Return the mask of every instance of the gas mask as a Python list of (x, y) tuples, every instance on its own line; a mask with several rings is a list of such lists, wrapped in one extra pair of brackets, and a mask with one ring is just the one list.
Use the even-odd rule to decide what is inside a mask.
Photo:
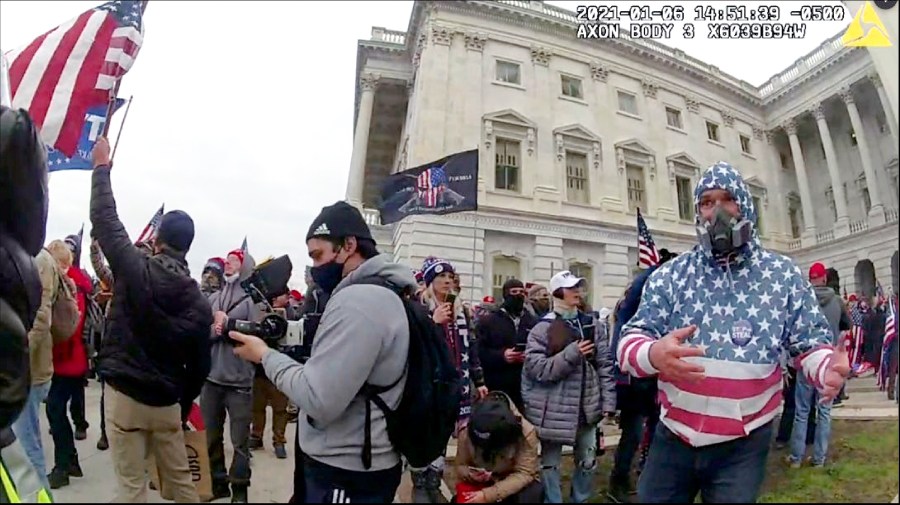
[(701, 222), (696, 229), (699, 241), (702, 246), (713, 253), (717, 257), (725, 257), (738, 250), (751, 240), (751, 224), (748, 220), (741, 218), (735, 218), (721, 207), (717, 206), (711, 221)]

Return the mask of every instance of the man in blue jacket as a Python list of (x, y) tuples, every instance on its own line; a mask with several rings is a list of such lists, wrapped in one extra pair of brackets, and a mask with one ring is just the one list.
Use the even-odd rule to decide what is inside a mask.
[[(631, 465), (641, 443), (645, 422), (650, 430), (655, 426), (658, 416), (656, 378), (633, 378), (622, 372), (617, 361), (615, 365), (617, 397), (617, 408), (620, 412), (619, 424), (622, 431), (619, 443), (617, 447), (607, 495), (609, 499), (616, 503), (628, 503), (630, 494), (634, 492), (630, 477)], [(665, 249), (660, 249), (660, 263), (650, 267), (640, 273), (632, 282), (618, 306), (615, 315), (615, 324), (610, 352), (612, 361), (616, 362), (616, 351), (621, 330), (637, 311), (645, 283), (660, 266), (676, 256)]]

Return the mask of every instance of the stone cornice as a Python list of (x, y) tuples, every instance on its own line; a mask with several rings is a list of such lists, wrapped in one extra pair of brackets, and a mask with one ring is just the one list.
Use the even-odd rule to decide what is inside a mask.
[(773, 106), (777, 102), (790, 98), (804, 89), (806, 84), (819, 78), (823, 75), (828, 73), (828, 70), (842, 62), (852, 61), (851, 58), (864, 57), (867, 55), (865, 48), (846, 48), (825, 61), (818, 64), (813, 68), (796, 78), (780, 89), (764, 98), (762, 103), (763, 107), (767, 109)]

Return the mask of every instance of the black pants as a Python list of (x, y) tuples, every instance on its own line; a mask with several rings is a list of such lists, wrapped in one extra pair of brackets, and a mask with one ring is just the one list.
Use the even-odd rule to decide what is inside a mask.
[(370, 472), (359, 472), (340, 469), (327, 465), (306, 457), (304, 463), (305, 497), (304, 503), (392, 503), (401, 480), (402, 468), (400, 464), (390, 469)]
[(70, 413), (72, 421), (75, 427), (76, 431), (87, 431), (89, 424), (86, 419), (85, 410), (85, 389), (87, 380), (82, 377), (81, 382), (82, 387), (73, 392), (70, 405)]
[(659, 414), (656, 398), (658, 390), (655, 383), (645, 379), (637, 380), (632, 378), (630, 384), (620, 384), (616, 386), (618, 403), (620, 410), (619, 424), (621, 431), (620, 440), (615, 452), (614, 463), (611, 478), (617, 480), (624, 480), (629, 477), (633, 462), (644, 436), (645, 422), (652, 436), (659, 418)]
[(747, 436), (735, 440), (698, 448), (689, 446), (660, 422), (653, 439), (652, 448), (638, 486), (638, 503), (693, 503), (699, 492), (704, 503), (756, 503), (765, 472), (772, 431), (772, 422), (760, 427)]
[(46, 411), (52, 434), (54, 445), (54, 468), (66, 472), (78, 459), (77, 452), (75, 446), (73, 430), (67, 414), (67, 407), (69, 403), (79, 392), (83, 395), (84, 390), (82, 377), (66, 377), (54, 375), (52, 379), (50, 389), (48, 394)]
[[(201, 411), (206, 429), (211, 475), (214, 484), (230, 481), (232, 485), (249, 486), (251, 477), (250, 460), (248, 445), (252, 415), (252, 389), (234, 388), (206, 382), (203, 387), (200, 398)], [(226, 413), (229, 421), (230, 435), (234, 451), (230, 469), (226, 472), (224, 445), (224, 433)]]
[[(775, 441), (780, 443), (789, 444), (792, 433), (796, 408), (795, 407), (796, 371), (790, 368), (788, 379), (788, 384), (783, 393), (784, 405)], [(808, 420), (806, 442), (807, 445), (812, 445), (814, 442), (816, 422), (816, 409), (811, 409)]]

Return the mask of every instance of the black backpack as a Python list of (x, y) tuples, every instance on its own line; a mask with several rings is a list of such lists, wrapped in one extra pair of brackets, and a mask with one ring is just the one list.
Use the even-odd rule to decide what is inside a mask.
[[(443, 454), (456, 425), (461, 397), (461, 377), (444, 339), (440, 337), (426, 307), (417, 301), (411, 293), (395, 286), (381, 277), (372, 277), (356, 283), (380, 285), (392, 291), (401, 298), (409, 324), (410, 340), (406, 372), (392, 384), (387, 386), (364, 385), (359, 393), (366, 398), (366, 418), (362, 459), (364, 468), (369, 469), (371, 465), (371, 403), (377, 405), (385, 415), (388, 435), (395, 449), (415, 468), (425, 467)], [(379, 395), (393, 389), (405, 375), (406, 381), (400, 404), (396, 410), (391, 410)]]

